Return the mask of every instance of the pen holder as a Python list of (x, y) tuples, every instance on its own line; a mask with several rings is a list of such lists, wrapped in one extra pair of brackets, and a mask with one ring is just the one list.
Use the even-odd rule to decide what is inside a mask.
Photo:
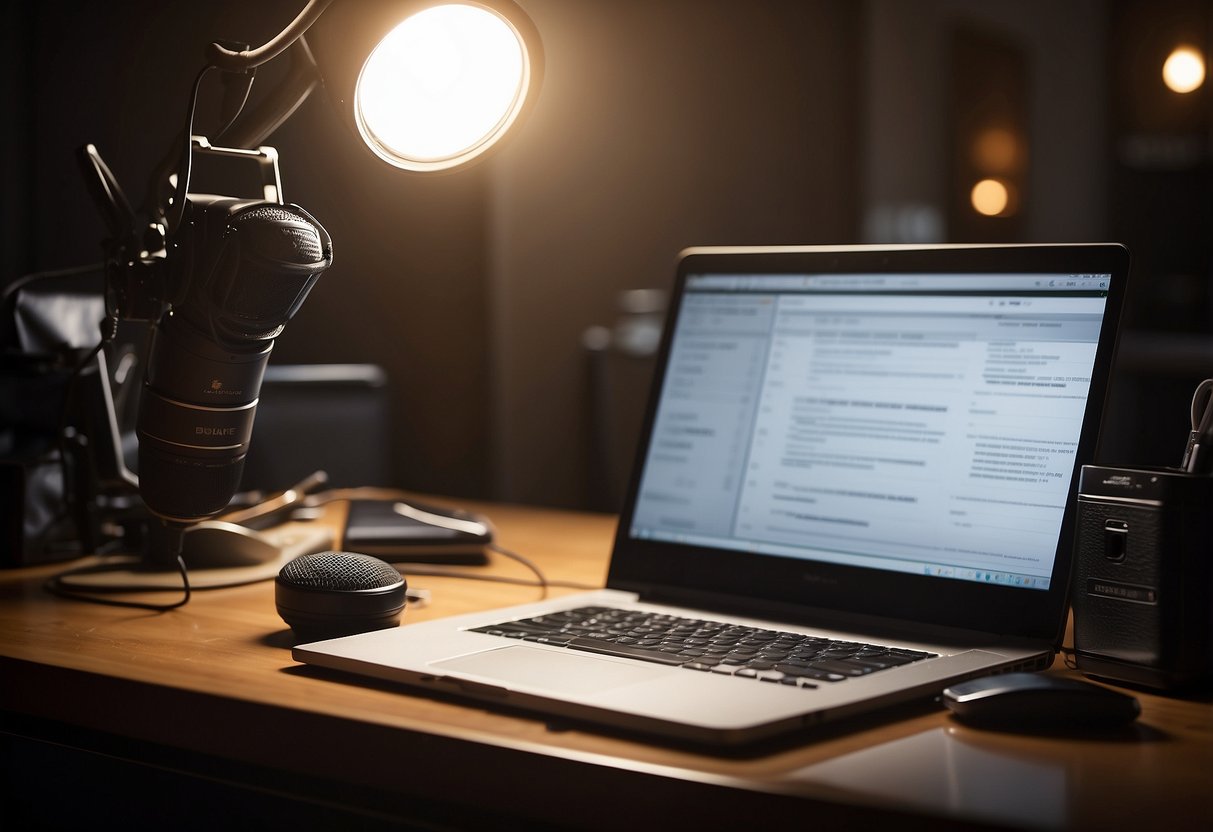
[(1213, 477), (1166, 468), (1127, 468), (1088, 465), (1082, 468), (1079, 486), (1077, 548), (1071, 589), (1077, 666), (1085, 674), (1165, 690), (1202, 685), (1213, 678)]

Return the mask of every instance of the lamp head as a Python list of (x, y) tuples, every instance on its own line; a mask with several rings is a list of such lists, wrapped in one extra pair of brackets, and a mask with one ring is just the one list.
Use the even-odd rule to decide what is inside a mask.
[(534, 103), (542, 77), (543, 53), (537, 31), (528, 16), (511, 0), (391, 0), (377, 4), (335, 2), (309, 34), (329, 93), (340, 113), (378, 158), (402, 170), (425, 172), (449, 170), (479, 159), (498, 142)]

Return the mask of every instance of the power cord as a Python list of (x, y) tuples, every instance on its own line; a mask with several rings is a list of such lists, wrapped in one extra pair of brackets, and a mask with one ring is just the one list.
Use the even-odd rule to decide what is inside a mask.
[[(542, 598), (547, 599), (549, 588), (565, 588), (589, 591), (603, 588), (577, 582), (549, 580), (534, 562), (524, 556), (493, 541), (484, 545), (486, 549), (513, 560), (524, 566), (536, 576), (534, 580), (504, 576), (479, 574), (465, 569), (409, 564), (403, 569), (407, 574), (473, 580), (537, 587), (542, 591)], [(408, 493), (388, 488), (372, 487), (354, 487), (333, 489), (309, 496), (301, 502), (304, 508), (318, 508), (328, 503), (340, 500), (354, 501), (359, 500), (408, 503), (413, 499)], [(416, 510), (410, 515), (441, 525), (444, 519), (427, 511)], [(446, 521), (457, 526), (468, 521), (448, 517)], [(483, 523), (482, 519), (477, 519), (476, 524)]]
[[(129, 562), (92, 564), (63, 572), (47, 580), (44, 585), (45, 591), (60, 597), (104, 605), (162, 611), (167, 611), (184, 606), (192, 598), (187, 566), (182, 555), (177, 554), (176, 564), (182, 579), (183, 597), (176, 602), (159, 604), (110, 598), (95, 594), (100, 592), (125, 593), (163, 590), (156, 587), (115, 586), (103, 589), (93, 589), (86, 593), (67, 587), (64, 580), (76, 576), (130, 568)], [(403, 571), (410, 576), (439, 577), (500, 583), (512, 585), (536, 587), (541, 588), (541, 599), (547, 599), (550, 588), (564, 588), (587, 591), (597, 590), (602, 587), (578, 582), (550, 580), (533, 561), (516, 552), (496, 544), (490, 544), (487, 548), (491, 551), (520, 563), (528, 568), (535, 576), (534, 580), (509, 576), (480, 574), (465, 570), (417, 565), (410, 565)]]
[(70, 587), (64, 582), (69, 578), (81, 575), (99, 574), (130, 569), (129, 558), (118, 563), (108, 562), (87, 565), (62, 572), (48, 579), (44, 584), (44, 589), (51, 594), (64, 598), (109, 606), (164, 612), (185, 606), (191, 600), (192, 592), (187, 567), (182, 553), (184, 532), (184, 527), (164, 524), (167, 544), (174, 550), (174, 561), (182, 581), (182, 597), (174, 602), (158, 603), (106, 597), (103, 593), (119, 593), (163, 591), (160, 587), (135, 587), (120, 585), (109, 587), (90, 587), (88, 592)]
[(480, 574), (459, 569), (410, 565), (404, 571), (411, 576), (415, 575), (485, 581), (516, 585), (537, 587), (541, 589), (541, 599), (546, 599), (550, 588), (564, 588), (591, 591), (602, 587), (576, 582), (550, 580), (534, 562), (520, 554), (492, 542), (486, 548), (493, 552), (516, 561), (525, 566), (536, 576), (535, 580), (507, 576)]
[[(69, 599), (114, 606), (163, 611), (179, 608), (189, 602), (192, 593), (187, 566), (181, 553), (181, 541), (185, 530), (171, 526), (170, 531), (175, 532), (176, 564), (182, 580), (183, 597), (176, 602), (159, 604), (106, 597), (97, 593), (122, 593), (164, 591), (163, 587), (138, 585), (118, 585), (102, 588), (91, 588), (86, 592), (67, 586), (67, 580), (78, 575), (93, 574), (131, 569), (130, 558), (116, 563), (91, 564), (61, 573), (45, 581), (44, 588), (52, 594)], [(483, 581), (522, 586), (538, 587), (541, 591), (541, 599), (547, 599), (551, 587), (591, 591), (602, 587), (578, 582), (550, 580), (532, 559), (494, 542), (486, 545), (488, 550), (523, 565), (534, 575), (534, 579), (476, 573), (470, 570), (408, 563), (401, 571), (408, 575)], [(304, 505), (315, 507), (335, 499), (348, 498), (348, 494), (339, 491), (340, 497), (331, 497), (328, 492), (304, 498), (308, 488), (327, 481), (322, 472), (317, 472), (281, 494), (272, 495), (256, 505), (220, 517), (247, 516), (250, 520), (281, 511), (284, 505)], [(403, 495), (387, 491), (380, 498), (398, 502)], [(358, 489), (358, 497), (368, 499), (367, 491)]]
[(179, 608), (185, 605), (190, 601), (192, 593), (187, 568), (182, 555), (178, 554), (175, 560), (182, 582), (182, 597), (177, 601), (162, 604), (106, 597), (97, 593), (107, 592), (122, 593), (141, 591), (163, 591), (152, 588), (137, 588), (118, 586), (106, 589), (94, 588), (88, 593), (66, 587), (63, 580), (77, 575), (94, 574), (120, 569), (129, 569), (129, 563), (116, 564), (110, 563), (93, 564), (64, 572), (50, 578), (44, 584), (44, 589), (51, 594), (68, 599), (110, 606), (141, 609), (163, 612)]

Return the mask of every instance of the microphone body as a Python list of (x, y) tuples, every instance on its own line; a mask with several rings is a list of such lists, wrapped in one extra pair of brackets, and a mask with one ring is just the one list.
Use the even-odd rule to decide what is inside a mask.
[(137, 422), (140, 492), (150, 511), (171, 523), (192, 523), (222, 512), (237, 490), (250, 442), (262, 379), (275, 340), (332, 260), (332, 239), (317, 221), (296, 205), (190, 194), (179, 232), (167, 251), (169, 278), (176, 291), (170, 308), (154, 326)]

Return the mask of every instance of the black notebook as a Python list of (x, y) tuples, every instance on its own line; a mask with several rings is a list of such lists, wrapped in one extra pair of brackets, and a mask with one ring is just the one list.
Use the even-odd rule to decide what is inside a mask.
[(487, 520), (465, 511), (434, 506), (413, 501), (356, 499), (351, 501), (343, 538), (343, 548), (349, 551), (376, 556), (390, 562), (412, 562), (466, 564), (484, 564), (487, 560), (486, 547), (492, 540), (492, 530)]

